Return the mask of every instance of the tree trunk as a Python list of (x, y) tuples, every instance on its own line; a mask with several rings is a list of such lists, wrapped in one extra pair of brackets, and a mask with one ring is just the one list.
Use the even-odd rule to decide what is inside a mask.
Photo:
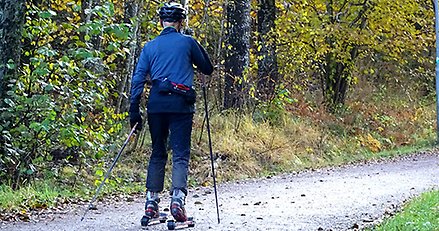
[(249, 45), (250, 31), (250, 0), (236, 0), (230, 2), (227, 6), (227, 37), (226, 46), (227, 48), (225, 62), (225, 81), (224, 104), (224, 109), (235, 108), (239, 108), (243, 103), (243, 95), (242, 91), (244, 79), (244, 71), (249, 67), (249, 51), (250, 43)]
[[(0, 0), (0, 108), (9, 107), (5, 102), (6, 93), (10, 90), (7, 83), (16, 78), (17, 68), (20, 62), (21, 46), (21, 33), (24, 22), (25, 14), (25, 0)], [(0, 120), (0, 124), (4, 127), (8, 123), (4, 122), (8, 119), (3, 116)], [(0, 151), (1, 153), (4, 143), (3, 136), (0, 136)]]
[[(348, 79), (352, 73), (352, 69), (350, 65), (354, 63), (358, 56), (359, 45), (351, 43), (342, 43), (344, 48), (343, 52), (349, 52), (350, 56), (348, 61), (337, 60), (336, 56), (337, 55), (331, 52), (325, 55), (325, 64), (323, 65), (324, 79), (323, 93), (326, 106), (331, 111), (335, 110), (338, 106), (344, 105), (348, 88), (350, 83)], [(363, 2), (363, 7), (358, 13), (357, 17), (350, 22), (349, 27), (354, 28), (354, 27), (362, 29), (366, 28), (367, 17), (366, 12), (369, 7), (367, 0)], [(337, 22), (333, 7), (333, 1), (331, 0), (327, 2), (327, 15), (329, 16), (331, 24), (340, 23)], [(332, 49), (330, 50), (335, 50), (335, 38), (331, 36), (326, 39), (327, 42)]]
[[(25, 16), (25, 0), (0, 0), (0, 124), (2, 127), (0, 135), (0, 156), (6, 153), (5, 148), (5, 143), (6, 141), (2, 131), (8, 131), (10, 125), (7, 121), (12, 120), (11, 115), (4, 113), (4, 109), (10, 107), (5, 101), (7, 93), (10, 89), (8, 85), (11, 81), (17, 78), (17, 68), (20, 62), (21, 46), (21, 34)], [(0, 166), (0, 170), (3, 171), (5, 166)], [(16, 175), (11, 178), (17, 178), (20, 177)], [(15, 175), (19, 173), (19, 171), (15, 171)]]
[(335, 109), (339, 105), (343, 105), (345, 100), (348, 83), (344, 72), (346, 67), (343, 63), (336, 61), (332, 53), (328, 53), (326, 56), (325, 71), (325, 92), (324, 90), (325, 98), (325, 102), (329, 109)]
[(20, 48), (21, 42), (21, 32), (24, 21), (25, 1), (23, 0), (0, 0), (0, 105), (4, 103), (3, 100), (8, 90), (7, 84), (10, 79), (15, 78), (16, 68), (11, 69), (6, 65), (11, 61), (12, 66), (18, 66), (21, 52)]
[(276, 38), (274, 33), (269, 33), (274, 31), (275, 27), (276, 11), (275, 0), (259, 0), (259, 10), (257, 14), (258, 20), (258, 30), (259, 34), (258, 41), (259, 39), (258, 48), (258, 95), (261, 100), (267, 100), (271, 99), (274, 95), (275, 86), (278, 79), (278, 71), (276, 49)]
[(138, 39), (140, 36), (139, 23), (140, 23), (138, 15), (140, 14), (142, 7), (140, 0), (126, 0), (124, 6), (124, 23), (132, 24), (131, 37), (130, 35), (129, 48), (130, 52), (127, 57), (125, 67), (126, 65), (126, 70), (119, 84), (118, 91), (118, 99), (116, 107), (116, 113), (119, 113), (123, 111), (126, 111), (126, 107), (128, 98), (126, 93), (130, 91), (131, 85), (131, 77), (134, 71), (138, 54), (140, 50), (138, 44)]

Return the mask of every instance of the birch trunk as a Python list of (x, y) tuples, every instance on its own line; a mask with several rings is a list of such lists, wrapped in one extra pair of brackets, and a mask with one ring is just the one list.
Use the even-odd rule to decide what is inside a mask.
[(131, 34), (129, 44), (129, 48), (130, 52), (127, 57), (125, 65), (125, 72), (123, 72), (123, 76), (119, 84), (118, 91), (118, 98), (116, 108), (116, 113), (119, 113), (123, 111), (126, 111), (128, 103), (128, 98), (127, 96), (130, 91), (131, 85), (131, 77), (134, 71), (136, 64), (137, 58), (140, 48), (138, 44), (138, 39), (140, 35), (139, 25), (140, 23), (138, 15), (141, 13), (142, 5), (139, 0), (126, 0), (124, 6), (124, 23), (131, 24)]

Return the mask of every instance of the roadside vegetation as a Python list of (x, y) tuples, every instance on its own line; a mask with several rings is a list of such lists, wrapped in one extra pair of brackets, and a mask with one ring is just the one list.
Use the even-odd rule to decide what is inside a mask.
[(426, 231), (430, 231), (439, 230), (439, 190), (435, 190), (430, 192), (424, 193), (418, 197), (408, 202), (403, 208), (401, 212), (392, 217), (387, 219), (377, 226), (369, 230), (380, 231), (388, 231), (409, 230)]
[[(270, 113), (257, 111), (245, 114), (234, 112), (211, 112), (212, 137), (218, 182), (257, 177), (262, 177), (282, 173), (369, 160), (393, 157), (433, 148), (435, 140), (434, 120), (435, 116), (434, 105), (430, 104), (425, 105), (409, 101), (386, 92), (365, 92), (364, 88), (357, 90), (357, 97), (351, 99), (346, 107), (334, 114), (301, 101), (286, 105), (287, 110), (272, 108)], [(120, 133), (114, 149), (109, 152), (104, 160), (91, 168), (93, 172), (65, 160), (54, 168), (43, 173), (27, 185), (17, 190), (13, 190), (8, 184), (0, 186), (0, 207), (2, 211), (0, 218), (7, 219), (28, 219), (29, 215), (41, 209), (60, 206), (66, 203), (75, 203), (87, 201), (94, 195), (96, 188), (127, 135), (125, 131)], [(111, 198), (117, 194), (130, 195), (144, 192), (145, 172), (147, 160), (150, 152), (150, 139), (147, 127), (129, 143), (99, 198)], [(212, 181), (206, 131), (202, 128), (204, 116), (200, 107), (193, 126), (191, 170), (189, 182), (192, 187), (211, 185)]]

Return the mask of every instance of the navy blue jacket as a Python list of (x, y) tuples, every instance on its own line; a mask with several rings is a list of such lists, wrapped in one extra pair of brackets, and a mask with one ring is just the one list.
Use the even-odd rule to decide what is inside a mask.
[(204, 74), (209, 75), (213, 72), (213, 67), (209, 58), (203, 47), (194, 39), (190, 36), (184, 35), (180, 33), (173, 27), (167, 27), (162, 31), (160, 35), (145, 45), (140, 55), (132, 80), (130, 104), (131, 103), (130, 111), (137, 109), (138, 112), (141, 95), (143, 91), (147, 76), (149, 75), (153, 83), (149, 96), (147, 109), (149, 113), (161, 113), (165, 112), (180, 113), (194, 113), (194, 105), (187, 104), (182, 95), (173, 93), (165, 94), (159, 93), (158, 83), (165, 79), (192, 87), (193, 85), (194, 72), (193, 65)]

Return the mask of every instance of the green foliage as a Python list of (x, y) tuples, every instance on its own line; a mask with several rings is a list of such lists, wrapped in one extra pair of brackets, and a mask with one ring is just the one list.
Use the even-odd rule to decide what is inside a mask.
[(276, 91), (276, 93), (272, 100), (268, 102), (263, 102), (258, 105), (253, 115), (254, 120), (258, 122), (269, 122), (273, 124), (281, 125), (287, 115), (287, 108), (292, 106), (297, 100), (292, 97), (291, 93), (288, 89), (279, 87)]
[[(8, 97), (3, 101), (9, 106), (1, 111), (1, 117), (9, 118), (1, 128), (5, 142), (6, 152), (0, 154), (1, 166), (0, 178), (12, 180), (12, 185), (19, 185), (23, 182), (38, 175), (39, 170), (49, 167), (48, 162), (57, 157), (55, 151), (60, 155), (68, 155), (61, 158), (73, 158), (74, 163), (99, 159), (107, 153), (114, 140), (115, 136), (122, 128), (121, 120), (127, 115), (123, 114), (115, 114), (115, 108), (111, 103), (116, 85), (115, 72), (119, 69), (117, 60), (125, 57), (126, 51), (123, 46), (129, 35), (129, 25), (113, 22), (114, 10), (113, 4), (107, 2), (86, 13), (93, 15), (92, 20), (79, 21), (76, 25), (71, 23), (79, 16), (77, 4), (73, 4), (58, 13), (50, 9), (45, 9), (35, 5), (28, 5), (27, 19), (23, 32), (23, 57), (19, 76), (11, 82)], [(99, 36), (101, 46), (106, 47), (105, 51), (95, 47), (91, 40), (95, 36)], [(63, 19), (57, 14), (70, 15)], [(75, 150), (71, 154), (66, 150)]]

